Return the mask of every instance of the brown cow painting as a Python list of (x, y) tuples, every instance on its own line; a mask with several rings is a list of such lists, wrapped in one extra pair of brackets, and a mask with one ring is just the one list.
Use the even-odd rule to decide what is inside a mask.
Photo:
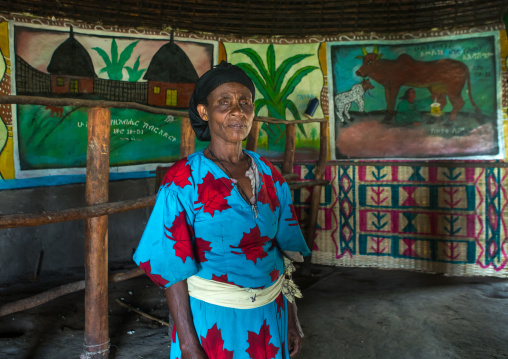
[(450, 120), (454, 120), (465, 103), (461, 94), (466, 83), (469, 96), (469, 100), (475, 109), (477, 121), (481, 121), (480, 110), (474, 101), (471, 91), (469, 68), (462, 62), (450, 59), (443, 59), (432, 61), (416, 61), (410, 55), (402, 54), (395, 60), (382, 59), (382, 54), (378, 52), (377, 44), (372, 53), (368, 53), (363, 45), (362, 48), (363, 56), (355, 57), (363, 60), (362, 66), (356, 71), (356, 75), (362, 77), (368, 77), (384, 86), (387, 106), (387, 112), (383, 122), (391, 122), (395, 114), (395, 106), (401, 86), (406, 86), (420, 88), (427, 88), (431, 94), (431, 100), (440, 104), (441, 110), (445, 107), (448, 97), (453, 107), (450, 116)]
[[(350, 159), (479, 159), (496, 159), (504, 157), (504, 145), (502, 103), (502, 74), (499, 61), (501, 57), (499, 31), (491, 31), (482, 33), (464, 34), (452, 33), (440, 36), (401, 34), (382, 38), (376, 35), (369, 35), (327, 43), (327, 68), (331, 147), (335, 149), (330, 157), (335, 160)], [(360, 104), (353, 102), (348, 111), (353, 121), (347, 119), (342, 110), (343, 102), (337, 100), (359, 83), (368, 79), (374, 87), (368, 91)]]

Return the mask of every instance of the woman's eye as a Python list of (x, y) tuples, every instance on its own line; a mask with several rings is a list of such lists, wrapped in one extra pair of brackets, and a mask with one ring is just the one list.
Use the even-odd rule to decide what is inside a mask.
[(227, 105), (228, 104), (228, 100), (220, 100), (219, 103), (219, 105)]

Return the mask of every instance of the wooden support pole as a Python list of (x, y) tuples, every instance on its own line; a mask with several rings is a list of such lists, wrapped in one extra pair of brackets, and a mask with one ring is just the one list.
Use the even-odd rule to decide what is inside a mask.
[[(321, 196), (322, 188), (321, 184), (313, 187), (311, 202), (311, 205), (307, 230), (306, 241), (308, 246), (311, 251), (314, 243), (317, 225), (317, 220)], [(315, 173), (315, 181), (322, 181), (326, 170), (328, 151), (328, 122), (320, 122), (320, 146), (319, 161)], [(307, 257), (305, 260), (305, 264), (303, 270), (304, 275), (310, 275), (310, 262), (311, 258)]]
[(181, 127), (180, 150), (180, 158), (184, 158), (188, 156), (193, 153), (194, 153), (195, 149), (195, 134), (188, 117), (181, 117)]
[(258, 121), (253, 121), (251, 129), (247, 138), (246, 149), (255, 152), (257, 148), (257, 143), (258, 141), (260, 128), (262, 123)]
[[(86, 220), (85, 239), (85, 322), (84, 349), (81, 359), (93, 359), (108, 358), (109, 352), (108, 309), (108, 216), (90, 218)], [(87, 158), (86, 191), (85, 197), (87, 205), (94, 205), (108, 202), (110, 145), (110, 110), (103, 108), (91, 108), (88, 112), (88, 135)]]
[(327, 166), (328, 156), (329, 134), (329, 126), (328, 122), (320, 122), (320, 148), (318, 165), (317, 166), (315, 180), (322, 180)]
[(295, 124), (286, 124), (286, 139), (285, 146), (283, 163), (282, 174), (288, 174), (293, 172), (294, 162), (295, 148), (296, 132), (296, 128)]
[[(310, 215), (307, 236), (307, 243), (310, 249), (312, 250), (316, 230), (317, 226), (317, 219), (320, 201), (321, 193), (322, 186), (318, 185), (313, 188), (311, 203)], [(322, 122), (320, 125), (320, 146), (319, 161), (317, 167), (315, 171), (315, 180), (320, 181), (323, 179), (326, 168), (327, 159), (328, 153), (328, 123)]]

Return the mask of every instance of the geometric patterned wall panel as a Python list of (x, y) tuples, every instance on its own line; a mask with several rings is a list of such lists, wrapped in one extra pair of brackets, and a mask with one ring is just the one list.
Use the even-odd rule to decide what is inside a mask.
[[(322, 190), (321, 206), (318, 218), (318, 227), (312, 258), (313, 263), (342, 266), (373, 266), (381, 268), (400, 268), (453, 275), (482, 275), (508, 277), (508, 260), (507, 217), (505, 210), (508, 203), (506, 188), (508, 184), (508, 171), (504, 168), (461, 168), (406, 166), (329, 166), (324, 176), (333, 183)], [(306, 188), (294, 191), (294, 202), (301, 221), (305, 222), (312, 191)], [(295, 170), (302, 179), (312, 179), (314, 166), (296, 166)]]

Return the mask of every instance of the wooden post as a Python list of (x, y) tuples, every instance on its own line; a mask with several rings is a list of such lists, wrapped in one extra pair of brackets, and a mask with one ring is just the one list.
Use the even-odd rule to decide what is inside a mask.
[[(306, 239), (307, 245), (312, 252), (317, 226), (317, 220), (321, 196), (322, 188), (321, 184), (314, 187), (313, 188), (312, 192), (311, 205)], [(315, 180), (321, 180), (323, 179), (327, 164), (328, 148), (328, 122), (320, 122), (320, 146), (319, 161), (315, 173)], [(311, 257), (305, 257), (305, 263), (302, 269), (302, 273), (305, 275), (310, 275), (310, 269)]]
[(251, 129), (247, 138), (246, 149), (255, 152), (257, 148), (257, 145), (259, 134), (261, 123), (260, 121), (253, 121)]
[[(85, 240), (85, 321), (84, 349), (80, 359), (97, 359), (108, 358), (109, 350), (108, 311), (108, 216), (86, 219)], [(85, 196), (87, 205), (106, 203), (108, 199), (109, 175), (110, 143), (110, 110), (105, 108), (91, 108), (88, 112), (88, 119), (87, 130), (88, 134), (87, 157), (86, 190)]]
[(184, 158), (188, 156), (193, 153), (194, 153), (195, 149), (195, 134), (188, 117), (181, 117), (181, 127), (180, 150), (180, 158)]
[(296, 133), (296, 128), (295, 124), (286, 124), (286, 139), (285, 146), (283, 163), (282, 174), (288, 174), (293, 172), (294, 162), (295, 147)]

